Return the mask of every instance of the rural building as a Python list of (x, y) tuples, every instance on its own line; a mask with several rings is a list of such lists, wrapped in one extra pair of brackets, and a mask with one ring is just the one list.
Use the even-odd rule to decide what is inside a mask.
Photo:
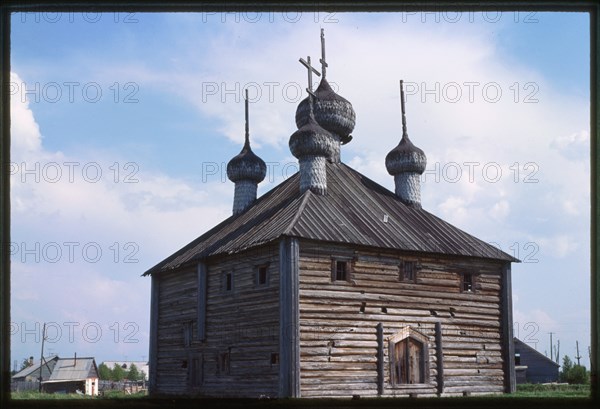
[(44, 392), (51, 393), (75, 393), (78, 391), (86, 395), (94, 396), (98, 395), (98, 381), (99, 379), (97, 366), (94, 358), (86, 357), (75, 357), (71, 358), (62, 358), (58, 359), (49, 379), (42, 381), (42, 387)]
[[(515, 389), (512, 333), (511, 262), (519, 261), (422, 209), (420, 198), (420, 176), (426, 167), (426, 156), (408, 137), (402, 91), (402, 127), (401, 141), (385, 158), (386, 168), (396, 181), (393, 193), (340, 161), (340, 148), (351, 140), (356, 116), (351, 104), (332, 90), (326, 79), (324, 44), (322, 37), (322, 78), (317, 89), (298, 105), (295, 119), (298, 130), (290, 136), (289, 148), (299, 162), (299, 171), (258, 199), (257, 186), (265, 177), (266, 165), (250, 148), (248, 124), (248, 98), (246, 94), (246, 132), (243, 150), (228, 163), (227, 175), (234, 183), (233, 215), (144, 273), (151, 278), (150, 393), (240, 397), (271, 397), (436, 396), (511, 392)], [(313, 69), (309, 59), (300, 61), (309, 69), (309, 90)]]
[[(89, 395), (98, 395), (98, 371), (94, 358), (60, 358), (56, 355), (43, 359), (42, 368), (42, 391), (49, 393), (75, 393), (79, 391), (84, 394)], [(36, 387), (39, 387), (40, 368), (40, 363), (38, 362), (13, 375), (12, 380), (16, 385), (16, 389), (31, 389), (31, 387), (25, 387), (22, 382), (31, 383), (35, 383)]]
[(559, 378), (559, 364), (555, 362), (527, 344), (514, 337), (515, 366), (516, 376), (516, 381), (518, 384), (525, 383), (543, 383), (558, 382)]
[(55, 355), (47, 357), (40, 361), (34, 361), (33, 357), (30, 357), (29, 362), (29, 366), (23, 369), (12, 376), (12, 382), (38, 382), (40, 377), (40, 365), (42, 368), (41, 373), (42, 379), (48, 379), (59, 357)]

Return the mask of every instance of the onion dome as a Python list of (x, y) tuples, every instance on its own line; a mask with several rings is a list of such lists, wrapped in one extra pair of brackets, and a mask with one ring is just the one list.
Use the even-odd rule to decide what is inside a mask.
[(266, 175), (266, 163), (252, 151), (250, 147), (249, 139), (246, 137), (246, 141), (240, 153), (229, 161), (227, 168), (227, 177), (233, 182), (244, 180), (249, 180), (258, 183), (262, 182)]
[(248, 91), (246, 88), (245, 101), (245, 143), (240, 153), (229, 161), (227, 168), (227, 176), (232, 182), (245, 181), (243, 180), (256, 182), (257, 184), (263, 181), (266, 175), (266, 164), (262, 159), (253, 153), (250, 146), (249, 133), (249, 120), (248, 97)]
[(313, 116), (309, 113), (307, 120), (301, 127), (290, 136), (289, 145), (291, 153), (298, 159), (310, 156), (316, 156), (329, 157), (335, 153), (335, 141), (331, 133), (318, 124)]
[[(352, 138), (351, 134), (355, 125), (355, 113), (351, 104), (349, 101), (335, 93), (325, 78), (323, 78), (315, 92), (314, 107), (314, 116), (317, 122), (326, 130), (340, 136), (342, 144), (348, 143)], [(295, 118), (297, 127), (300, 128), (309, 120), (309, 102), (307, 97), (298, 104)]]
[(410, 173), (422, 174), (426, 167), (426, 157), (423, 151), (414, 145), (409, 139), (407, 131), (405, 107), (405, 101), (403, 85), (403, 80), (400, 80), (401, 102), (402, 124), (403, 133), (400, 143), (387, 154), (385, 162), (388, 173), (395, 176), (405, 172)]
[(407, 134), (404, 134), (399, 144), (387, 154), (385, 161), (387, 170), (390, 175), (395, 175), (406, 172), (421, 174), (425, 171), (427, 161), (425, 153), (411, 142)]

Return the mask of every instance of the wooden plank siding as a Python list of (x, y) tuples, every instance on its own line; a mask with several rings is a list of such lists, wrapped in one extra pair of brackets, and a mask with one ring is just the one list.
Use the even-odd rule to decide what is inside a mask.
[[(505, 386), (502, 344), (501, 295), (502, 262), (469, 258), (441, 258), (407, 255), (397, 252), (319, 243), (301, 240), (299, 265), (300, 317), (300, 388), (302, 397), (397, 396), (433, 396), (437, 395), (437, 358), (443, 357), (443, 395), (490, 393), (504, 392)], [(428, 378), (424, 384), (392, 386), (390, 376), (389, 338), (408, 326), (428, 337)], [(332, 281), (332, 257), (351, 257), (350, 281)], [(380, 322), (383, 328), (384, 381), (383, 394), (378, 394), (377, 326)], [(419, 267), (415, 282), (404, 282), (399, 279), (399, 259), (416, 261)], [(474, 274), (474, 292), (462, 292), (460, 275), (463, 271)], [(437, 322), (443, 339), (442, 355), (437, 351), (435, 326)]]
[[(156, 371), (154, 392), (158, 394), (242, 397), (277, 396), (279, 384), (279, 362), (272, 362), (279, 357), (279, 276), (278, 245), (274, 244), (233, 255), (212, 258), (205, 262), (205, 268), (201, 269), (196, 265), (189, 265), (172, 272), (162, 273), (158, 276), (157, 313)], [(198, 292), (199, 281), (206, 278), (205, 330), (198, 329), (199, 315), (202, 309)], [(257, 267), (261, 265), (267, 265), (267, 285), (257, 285)], [(224, 273), (233, 273), (232, 291), (224, 290)], [(229, 353), (228, 368), (219, 368), (219, 356)], [(200, 365), (199, 372), (192, 374), (195, 365)]]

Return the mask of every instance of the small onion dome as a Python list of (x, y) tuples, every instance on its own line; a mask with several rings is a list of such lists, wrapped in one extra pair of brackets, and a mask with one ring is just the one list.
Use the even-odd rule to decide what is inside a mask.
[(291, 153), (298, 159), (307, 156), (316, 156), (331, 157), (335, 151), (335, 145), (333, 135), (318, 124), (313, 117), (309, 114), (308, 121), (290, 136), (289, 145)]
[[(348, 143), (353, 138), (350, 134), (353, 130), (355, 126), (355, 113), (350, 102), (335, 93), (332, 89), (327, 80), (323, 78), (319, 86), (315, 92), (316, 97), (314, 103), (314, 116), (317, 122), (326, 130), (334, 133), (340, 136), (342, 144)], [(298, 104), (295, 118), (297, 127), (300, 128), (307, 122), (309, 115), (309, 102), (307, 97)]]
[(266, 173), (266, 165), (263, 160), (252, 152), (248, 141), (247, 140), (241, 152), (236, 156), (230, 160), (227, 166), (227, 176), (234, 183), (241, 180), (249, 180), (258, 183), (264, 180)]
[(387, 154), (385, 161), (387, 170), (390, 175), (396, 175), (405, 172), (412, 172), (422, 174), (425, 170), (427, 161), (424, 152), (413, 144), (410, 140), (407, 135), (404, 134), (399, 144)]

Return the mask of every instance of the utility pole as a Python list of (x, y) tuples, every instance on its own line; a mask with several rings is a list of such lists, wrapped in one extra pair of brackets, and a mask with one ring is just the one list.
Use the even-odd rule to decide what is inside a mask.
[(560, 352), (560, 340), (557, 340), (556, 353), (556, 357), (555, 361), (558, 365), (559, 364)]
[(578, 341), (576, 341), (576, 348), (577, 354), (575, 358), (577, 359), (577, 365), (580, 366), (580, 361), (581, 357), (579, 352)]
[(553, 342), (552, 338), (553, 332), (549, 332), (550, 336), (550, 358), (553, 359), (551, 358), (555, 355), (553, 355)]
[(42, 340), (40, 357), (39, 376), (39, 391), (41, 394), (42, 390), (42, 381), (43, 355), (44, 351), (45, 331), (46, 325), (44, 322), (43, 326), (42, 335)]

